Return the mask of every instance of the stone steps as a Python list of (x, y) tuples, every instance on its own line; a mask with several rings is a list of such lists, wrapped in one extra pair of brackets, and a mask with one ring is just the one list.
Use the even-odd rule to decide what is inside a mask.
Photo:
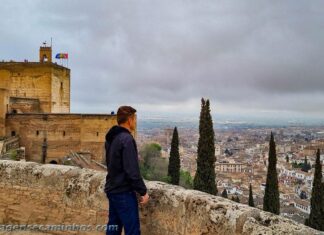
[(103, 171), (106, 171), (106, 167), (103, 165), (93, 160), (87, 158), (81, 154), (76, 153), (71, 151), (69, 156), (74, 164), (82, 168), (86, 168)]

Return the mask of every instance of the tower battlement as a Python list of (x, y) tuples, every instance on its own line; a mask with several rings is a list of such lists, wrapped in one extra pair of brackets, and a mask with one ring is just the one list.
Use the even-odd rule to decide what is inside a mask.
[(52, 61), (52, 47), (46, 46), (41, 46), (39, 52), (39, 61), (42, 63), (48, 62), (51, 63)]

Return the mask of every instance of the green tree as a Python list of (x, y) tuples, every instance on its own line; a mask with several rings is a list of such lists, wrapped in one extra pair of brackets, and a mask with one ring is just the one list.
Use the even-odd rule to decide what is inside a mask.
[(302, 166), (302, 169), (301, 170), (305, 172), (308, 172), (311, 168), (311, 166), (309, 162), (308, 164), (307, 157), (305, 156), (304, 162)]
[(289, 163), (289, 157), (290, 156), (286, 155), (286, 162)]
[(248, 200), (249, 206), (254, 207), (255, 207), (255, 206), (253, 198), (252, 186), (250, 182), (249, 189), (249, 199)]
[(144, 166), (148, 168), (148, 167), (153, 164), (150, 162), (152, 159), (159, 158), (161, 157), (161, 153), (162, 147), (157, 143), (147, 143), (149, 144), (145, 144), (140, 151), (140, 154), (143, 161)]
[(179, 185), (187, 189), (192, 189), (193, 187), (193, 179), (188, 171), (185, 171), (180, 169), (180, 178)]
[(311, 201), (311, 210), (309, 218), (305, 222), (305, 224), (315, 229), (324, 231), (324, 226), (323, 222), (324, 218), (323, 209), (323, 202), (322, 175), (322, 168), (320, 160), (320, 151), (318, 148), (316, 159), (314, 176), (313, 183), (311, 198), (310, 203)]
[(271, 133), (269, 145), (269, 152), (268, 167), (266, 183), (264, 198), (263, 206), (263, 210), (266, 211), (271, 212), (275, 214), (280, 214), (280, 203), (279, 196), (278, 179), (276, 165), (277, 161), (276, 152), (276, 147), (273, 134), (271, 131)]
[(295, 160), (292, 164), (292, 167), (295, 168), (302, 168), (304, 164), (305, 163), (297, 163)]
[(155, 180), (160, 181), (169, 182), (170, 180), (167, 175), (168, 167), (168, 160), (164, 158), (161, 157), (161, 149), (162, 149), (160, 145), (156, 143), (150, 143), (145, 145), (144, 145), (140, 152), (141, 157), (140, 166), (141, 173), (144, 178), (148, 180)]
[(170, 183), (174, 184), (175, 185), (179, 185), (180, 175), (180, 164), (179, 145), (179, 138), (178, 134), (177, 127), (175, 127), (173, 133), (173, 138), (172, 136), (170, 155), (168, 169), (168, 175), (170, 178)]
[(221, 194), (222, 197), (227, 198), (228, 198), (227, 190), (225, 189), (224, 189)]
[(12, 149), (10, 150), (9, 151), (9, 155), (12, 160), (17, 160), (18, 153), (16, 149)]
[(198, 153), (197, 160), (197, 170), (194, 179), (194, 189), (209, 193), (217, 196), (216, 178), (215, 169), (215, 163), (216, 159), (215, 154), (215, 136), (213, 126), (212, 118), (210, 112), (210, 103), (208, 99), (205, 101), (202, 97), (201, 102), (201, 109), (199, 127)]

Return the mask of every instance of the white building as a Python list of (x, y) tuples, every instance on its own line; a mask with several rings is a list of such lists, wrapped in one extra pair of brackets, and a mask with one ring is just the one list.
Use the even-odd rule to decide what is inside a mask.
[(232, 187), (226, 188), (227, 194), (229, 194), (242, 195), (243, 193), (243, 191), (237, 186)]
[(236, 173), (241, 172), (246, 172), (247, 168), (247, 164), (243, 163), (239, 163), (224, 161), (220, 162), (216, 162), (215, 165), (215, 170), (218, 172), (232, 172)]
[(308, 201), (299, 199), (296, 199), (294, 203), (294, 207), (305, 213), (310, 214), (311, 206), (310, 208), (310, 203)]
[(222, 154), (221, 151), (221, 146), (216, 144), (215, 147), (215, 154), (216, 156), (220, 156)]

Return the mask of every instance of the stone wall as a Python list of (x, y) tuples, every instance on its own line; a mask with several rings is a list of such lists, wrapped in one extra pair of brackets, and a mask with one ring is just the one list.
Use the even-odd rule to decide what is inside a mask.
[[(8, 113), (12, 112), (19, 113), (39, 113), (41, 112), (40, 103), (38, 99), (28, 98), (22, 98), (14, 97), (10, 97), (9, 102), (9, 108)], [(14, 110), (16, 111), (13, 111)]]
[(26, 147), (26, 160), (31, 161), (42, 162), (42, 145), (46, 137), (47, 151), (46, 163), (54, 160), (58, 162), (63, 157), (70, 153), (70, 151), (78, 152), (79, 151), (90, 152), (94, 155), (94, 160), (101, 162), (104, 156), (104, 148), (105, 136), (107, 132), (112, 126), (117, 124), (117, 119), (116, 115), (94, 114), (33, 114), (28, 113), (24, 114), (7, 114), (6, 123), (6, 135), (10, 136), (13, 130), (20, 138), (20, 145)]
[(56, 113), (61, 112), (68, 113), (70, 110), (70, 70), (66, 68), (53, 63), (23, 62), (0, 62), (0, 88), (5, 88), (9, 90), (9, 97), (31, 98), (39, 100), (40, 104), (41, 112), (49, 113), (52, 112)]
[(37, 64), (31, 63), (0, 63), (0, 72), (1, 77), (0, 81), (0, 86), (4, 86), (4, 83), (8, 84), (9, 94), (10, 97), (15, 97), (32, 98), (39, 99), (42, 112), (51, 112), (51, 68), (48, 64), (46, 65), (39, 64), (39, 66), (34, 66)]
[(55, 69), (53, 69), (52, 76), (52, 89), (51, 93), (52, 95), (51, 99), (52, 105), (52, 113), (70, 113), (70, 95), (71, 91), (70, 80), (70, 70), (63, 67), (59, 67)]
[(9, 99), (8, 95), (9, 91), (7, 89), (1, 88), (0, 89), (0, 137), (4, 137), (6, 133), (5, 132), (5, 120), (8, 107), (9, 103)]
[[(49, 224), (53, 225), (66, 224), (91, 225), (93, 229), (98, 225), (105, 225), (107, 221), (108, 202), (103, 191), (106, 173), (92, 170), (68, 166), (41, 164), (29, 162), (0, 161), (0, 224)], [(141, 226), (142, 234), (147, 235), (186, 235), (247, 234), (298, 234), (302, 235), (309, 234), (324, 234), (287, 219), (219, 197), (193, 190), (186, 190), (181, 187), (158, 182), (146, 182), (151, 198), (148, 204), (140, 207)], [(47, 234), (104, 234), (104, 232), (53, 232)]]
[[(82, 170), (76, 167), (46, 164), (46, 165), (30, 162), (22, 162), (6, 161), (2, 160), (0, 164), (0, 224), (50, 224), (54, 225), (65, 224), (105, 224), (107, 215), (107, 201), (102, 191), (103, 180), (104, 174), (89, 170)], [(56, 234), (78, 234), (74, 232), (70, 233), (66, 232)]]

